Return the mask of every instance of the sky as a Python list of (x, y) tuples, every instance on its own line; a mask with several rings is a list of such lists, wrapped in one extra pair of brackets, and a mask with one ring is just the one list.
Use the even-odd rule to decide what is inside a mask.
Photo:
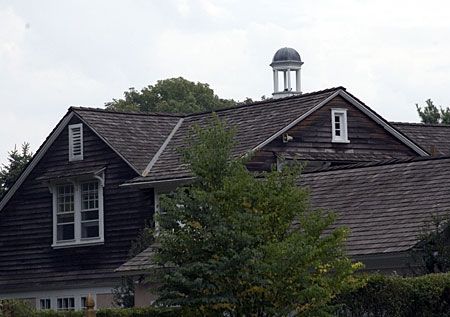
[(208, 83), (220, 97), (243, 100), (248, 97), (258, 100), (263, 95), (270, 96), (273, 91), (272, 74), (269, 64), (277, 49), (287, 46), (297, 49), (304, 63), (302, 67), (302, 92), (309, 92), (341, 85), (388, 120), (418, 122), (415, 103), (423, 104), (430, 97), (437, 105), (450, 106), (450, 1), (292, 0), (157, 0), (88, 0), (64, 0), (15, 1), (0, 0), (0, 163), (6, 163), (8, 151), (27, 141), (35, 152), (71, 105), (104, 108), (104, 103), (120, 97), (130, 86), (140, 89), (161, 79), (181, 76), (192, 81)]

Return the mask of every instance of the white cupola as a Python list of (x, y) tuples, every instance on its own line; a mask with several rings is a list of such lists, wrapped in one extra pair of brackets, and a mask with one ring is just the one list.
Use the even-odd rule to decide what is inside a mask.
[[(302, 94), (301, 93), (301, 84), (300, 73), (301, 67), (303, 63), (298, 52), (292, 48), (285, 47), (280, 49), (276, 52), (270, 65), (273, 70), (273, 77), (274, 87), (273, 98), (279, 98)], [(280, 90), (279, 83), (279, 72), (283, 73), (283, 86)], [(295, 85), (293, 85), (291, 78), (291, 72), (295, 72)]]

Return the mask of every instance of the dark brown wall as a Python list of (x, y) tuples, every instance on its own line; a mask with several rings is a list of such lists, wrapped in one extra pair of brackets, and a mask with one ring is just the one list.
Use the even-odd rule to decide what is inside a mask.
[[(266, 170), (277, 161), (275, 154), (287, 155), (289, 157), (296, 157), (300, 159), (325, 161), (334, 159), (338, 161), (367, 161), (379, 159), (398, 158), (410, 156), (417, 156), (419, 155), (402, 143), (383, 128), (358, 109), (339, 96), (288, 131), (289, 135), (293, 136), (294, 140), (286, 144), (282, 142), (281, 136), (274, 140), (257, 153), (249, 165), (250, 170)], [(347, 108), (348, 136), (350, 143), (332, 143), (331, 120), (331, 108)]]
[[(112, 272), (127, 259), (127, 255), (131, 242), (147, 220), (152, 218), (154, 206), (153, 201), (153, 191), (118, 187), (125, 181), (137, 176), (135, 172), (85, 125), (83, 127), (84, 141), (84, 161), (68, 162), (68, 137), (67, 126), (4, 209), (0, 213), (0, 292), (9, 292), (17, 288), (31, 289), (74, 286), (79, 287), (85, 285), (100, 286), (106, 281), (110, 283), (116, 275)], [(99, 162), (107, 167), (105, 173), (104, 202), (105, 245), (79, 247), (63, 249), (51, 249), (53, 236), (52, 229), (52, 195), (44, 182), (36, 179), (49, 172), (62, 169), (93, 166), (98, 166)], [(79, 119), (74, 117), (69, 124), (78, 123)]]

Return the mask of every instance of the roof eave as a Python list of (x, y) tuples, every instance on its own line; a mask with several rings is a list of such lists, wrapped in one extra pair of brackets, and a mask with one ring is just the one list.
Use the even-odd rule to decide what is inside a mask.
[(70, 109), (66, 114), (60, 121), (41, 146), (26, 167), (22, 172), (11, 188), (8, 191), (0, 202), (0, 211), (4, 210), (3, 209), (12, 197), (17, 190), (22, 184), (34, 168), (39, 162), (53, 143), (63, 130), (72, 118), (75, 113)]

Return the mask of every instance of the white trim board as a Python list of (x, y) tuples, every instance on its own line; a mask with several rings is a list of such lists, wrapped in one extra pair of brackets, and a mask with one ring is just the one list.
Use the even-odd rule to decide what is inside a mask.
[(342, 97), (369, 117), (381, 126), (392, 135), (399, 140), (404, 144), (413, 150), (418, 154), (422, 156), (430, 156), (429, 154), (397, 130), (366, 106), (361, 103), (348, 94), (345, 90), (340, 89), (334, 93), (302, 115), (264, 141), (259, 144), (251, 150), (252, 152), (260, 149), (281, 135), (289, 130), (310, 115), (321, 108), (326, 104), (333, 99), (338, 96)]

